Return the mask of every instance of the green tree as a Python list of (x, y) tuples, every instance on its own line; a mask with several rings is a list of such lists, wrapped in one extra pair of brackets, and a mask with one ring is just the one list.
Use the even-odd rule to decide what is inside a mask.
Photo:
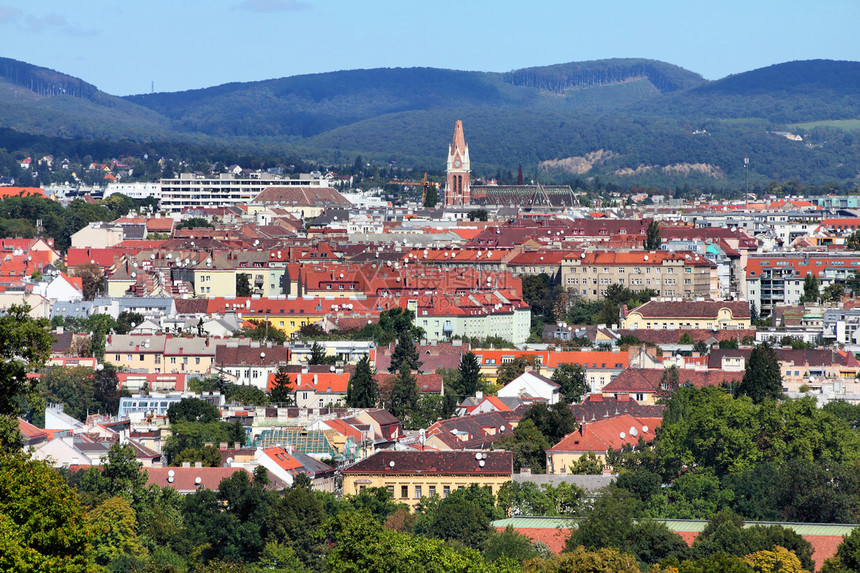
[(426, 208), (434, 208), (438, 202), (438, 193), (437, 188), (433, 185), (429, 185), (426, 187), (426, 191), (424, 195), (423, 206)]
[(313, 365), (319, 365), (334, 364), (337, 358), (328, 356), (327, 357), (325, 348), (316, 341), (314, 341), (311, 348), (311, 354), (309, 358), (308, 364)]
[(679, 339), (678, 343), (681, 344), (695, 344), (695, 341), (689, 332), (684, 332)]
[(93, 551), (89, 541), (91, 534), (77, 496), (74, 491), (64, 483), (60, 475), (44, 463), (30, 459), (20, 454), (0, 456), (0, 561), (6, 571), (21, 572), (36, 571), (87, 572), (92, 570)]
[(116, 496), (105, 501), (90, 512), (87, 516), (90, 528), (94, 535), (95, 562), (104, 567), (122, 557), (138, 556), (144, 553), (145, 549), (138, 540), (136, 513), (130, 504), (128, 500)]
[(746, 365), (746, 370), (739, 389), (739, 394), (749, 396), (756, 404), (769, 399), (778, 400), (782, 395), (782, 376), (776, 354), (768, 342), (764, 342), (754, 348)]
[(479, 387), (481, 379), (479, 359), (473, 352), (468, 352), (461, 355), (460, 363), (458, 368), (459, 378), (455, 389), (458, 397), (462, 400), (467, 397), (474, 396)]
[(497, 369), (497, 384), (502, 386), (506, 385), (524, 373), (527, 367), (531, 367), (535, 373), (540, 373), (540, 366), (535, 355), (521, 355), (506, 363), (501, 364)]
[(533, 473), (544, 473), (546, 469), (546, 450), (553, 446), (550, 442), (538, 428), (533, 420), (522, 420), (511, 434), (494, 443), (493, 448), (512, 452), (513, 458), (514, 471), (519, 471), (523, 468), (530, 468)]
[(832, 302), (839, 302), (843, 295), (845, 290), (845, 286), (841, 283), (834, 282), (825, 288), (822, 297), (825, 301)]
[(270, 399), (266, 392), (256, 386), (250, 385), (229, 384), (226, 393), (226, 399), (232, 401), (240, 403), (244, 405), (263, 406), (267, 405)]
[(589, 391), (586, 381), (585, 372), (581, 365), (577, 364), (563, 363), (558, 366), (553, 373), (551, 379), (561, 386), (560, 392), (565, 401), (572, 403), (579, 402), (582, 396)]
[(570, 473), (576, 475), (599, 475), (603, 473), (604, 465), (590, 449), (586, 454), (584, 454), (571, 465), (570, 469)]
[(105, 493), (111, 496), (119, 496), (130, 501), (136, 501), (143, 497), (147, 479), (142, 470), (142, 463), (137, 460), (135, 452), (131, 447), (125, 444), (115, 443), (109, 449), (107, 462), (101, 470), (105, 485)]
[(655, 250), (659, 249), (662, 242), (660, 234), (660, 224), (655, 220), (650, 220), (646, 233), (646, 237), (643, 246), (644, 250)]
[(246, 320), (247, 325), (241, 329), (235, 332), (233, 336), (238, 338), (245, 337), (251, 338), (253, 341), (262, 342), (271, 342), (277, 344), (282, 344), (288, 341), (287, 335), (279, 329), (269, 324), (268, 319), (264, 320)]
[(547, 558), (537, 558), (524, 563), (523, 573), (637, 573), (642, 573), (635, 557), (629, 554), (620, 552), (616, 549), (606, 548), (595, 550), (590, 550), (583, 547), (577, 547), (569, 551)]
[(513, 526), (509, 525), (504, 531), (491, 533), (487, 541), (484, 551), (484, 556), (491, 561), (495, 561), (503, 557), (507, 557), (519, 563), (538, 556), (537, 552), (533, 546), (530, 538), (514, 530)]
[(131, 330), (144, 321), (144, 317), (138, 313), (127, 311), (123, 311), (118, 316), (116, 320), (116, 326), (115, 330), (117, 334), (128, 334)]
[(395, 378), (388, 404), (385, 405), (390, 413), (399, 419), (404, 420), (410, 420), (416, 408), (419, 397), (419, 393), (415, 377), (412, 375), (408, 361), (405, 360), (400, 363), (400, 369)]
[(348, 382), (347, 391), (346, 402), (349, 407), (358, 408), (371, 408), (376, 407), (378, 400), (378, 389), (371, 364), (368, 356), (363, 356), (356, 365), (355, 371), (351, 374)]
[(820, 282), (817, 276), (811, 273), (807, 273), (804, 283), (804, 292), (800, 299), (801, 304), (809, 302), (812, 303), (817, 302), (820, 297), (819, 287), (820, 289)]
[(538, 403), (532, 406), (526, 413), (521, 420), (521, 422), (529, 420), (533, 421), (542, 434), (549, 440), (551, 444), (555, 444), (568, 434), (576, 430), (578, 425), (570, 409), (566, 403), (560, 402), (549, 406), (544, 403)]
[(0, 316), (0, 416), (14, 416), (19, 413), (18, 397), (25, 393), (35, 398), (35, 384), (27, 375), (40, 369), (50, 357), (53, 338), (50, 332), (50, 324), (47, 319), (34, 319), (29, 316), (30, 307), (13, 305)]
[(419, 359), (418, 350), (412, 339), (412, 334), (410, 330), (404, 330), (399, 333), (396, 345), (391, 357), (389, 369), (390, 374), (402, 370), (402, 365), (405, 361), (410, 372), (419, 370), (422, 363)]
[(237, 297), (248, 297), (252, 296), (253, 292), (251, 285), (250, 274), (246, 273), (237, 273), (235, 281), (235, 289)]
[(860, 231), (856, 231), (849, 235), (846, 239), (846, 248), (851, 251), (856, 251), (860, 250)]
[(290, 405), (294, 404), (294, 389), (287, 370), (285, 366), (280, 366), (274, 376), (273, 384), (269, 394), (269, 401), (272, 403)]
[(860, 528), (855, 528), (849, 535), (844, 537), (837, 549), (835, 556), (827, 561), (821, 571), (831, 573), (838, 571), (850, 573), (860, 573)]
[(186, 229), (205, 228), (213, 228), (213, 225), (207, 220), (203, 218), (197, 217), (193, 217), (188, 219), (177, 224), (176, 230)]
[(178, 402), (174, 403), (168, 408), (167, 415), (171, 424), (175, 424), (183, 422), (195, 422), (208, 423), (215, 422), (220, 420), (220, 413), (217, 407), (199, 398), (184, 398)]

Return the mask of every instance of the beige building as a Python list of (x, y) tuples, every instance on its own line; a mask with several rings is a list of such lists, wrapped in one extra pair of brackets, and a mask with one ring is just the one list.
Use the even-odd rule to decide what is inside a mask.
[(639, 251), (593, 251), (577, 254), (572, 254), (563, 259), (561, 265), (562, 285), (586, 300), (597, 300), (604, 297), (609, 286), (616, 283), (635, 292), (651, 288), (663, 297), (702, 298), (718, 298), (720, 285), (716, 265), (703, 257), (689, 252)]
[(94, 222), (75, 233), (71, 235), (71, 246), (74, 248), (107, 248), (112, 247), (123, 241), (124, 233), (121, 227), (110, 223)]
[(733, 330), (751, 328), (750, 305), (744, 301), (692, 301), (652, 300), (630, 311), (621, 320), (621, 329), (666, 329), (671, 330), (682, 329)]
[(473, 484), (490, 487), (493, 494), (497, 494), (504, 483), (511, 481), (513, 473), (512, 453), (503, 451), (399, 451), (383, 450), (342, 471), (344, 494), (355, 495), (369, 487), (384, 487), (391, 493), (395, 501), (408, 504), (413, 510), (424, 496), (446, 498), (452, 491), (465, 488)]

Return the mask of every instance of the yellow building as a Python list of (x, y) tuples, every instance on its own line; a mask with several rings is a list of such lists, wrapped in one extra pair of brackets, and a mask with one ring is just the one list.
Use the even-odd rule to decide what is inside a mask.
[(395, 501), (408, 504), (413, 510), (424, 496), (446, 498), (452, 491), (473, 485), (489, 486), (495, 496), (504, 483), (511, 481), (513, 472), (512, 453), (503, 451), (399, 451), (383, 450), (342, 471), (344, 494), (356, 495), (368, 487), (384, 487), (391, 493)]
[(706, 300), (694, 301), (652, 300), (630, 311), (626, 315), (621, 317), (621, 329), (669, 330), (690, 329), (724, 330), (749, 329), (751, 324), (749, 303), (745, 301), (718, 301)]

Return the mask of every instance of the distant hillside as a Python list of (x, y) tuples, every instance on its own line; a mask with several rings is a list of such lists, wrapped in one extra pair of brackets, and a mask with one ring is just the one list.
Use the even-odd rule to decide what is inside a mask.
[(579, 62), (540, 67), (526, 68), (510, 72), (504, 75), (506, 81), (514, 85), (540, 88), (558, 93), (563, 93), (570, 88), (581, 87), (590, 87), (629, 81), (633, 78), (645, 78), (658, 90), (662, 93), (672, 92), (697, 86), (706, 82), (700, 75), (679, 67), (659, 61), (636, 59), (608, 59), (596, 61)]
[(860, 62), (812, 60), (783, 63), (734, 75), (682, 92), (671, 94), (654, 107), (647, 104), (633, 108), (632, 112), (648, 112), (664, 116), (681, 117), (760, 118), (779, 123), (794, 123), (823, 120), (860, 118)]
[(114, 138), (126, 137), (143, 139), (159, 135), (164, 136), (173, 131), (169, 121), (152, 111), (122, 99), (99, 91), (96, 87), (81, 80), (55, 71), (6, 58), (0, 58), (0, 127), (8, 127), (24, 132), (42, 135), (57, 135), (65, 137)]
[[(608, 60), (525, 70), (503, 74), (423, 68), (391, 68), (344, 71), (291, 77), (250, 83), (236, 83), (178, 93), (133, 95), (127, 99), (171, 118), (178, 129), (199, 132), (219, 137), (252, 136), (279, 136), (294, 139), (312, 136), (339, 127), (386, 114), (415, 110), (484, 108), (501, 109), (549, 109), (573, 111), (592, 104), (599, 91), (602, 109), (610, 109), (653, 97), (663, 90), (687, 84), (699, 85), (701, 78), (680, 68), (647, 60)], [(638, 90), (603, 89), (625, 82), (639, 83)], [(570, 92), (560, 99), (555, 92), (574, 87), (591, 89)]]
[[(667, 63), (642, 59), (610, 59), (521, 69), (502, 74), (423, 68), (354, 70), (223, 85), (197, 90), (115, 98), (78, 79), (14, 60), (0, 59), (0, 126), (32, 134), (91, 139), (205, 143), (251, 154), (264, 150), (295, 151), (310, 161), (351, 162), (358, 155), (408, 166), (441, 169), (455, 119), (463, 119), (476, 173), (491, 174), (498, 168), (535, 170), (540, 166), (542, 178), (558, 180), (598, 176), (605, 180), (653, 185), (699, 184), (736, 186), (743, 176), (742, 158), (751, 157), (751, 179), (796, 179), (809, 182), (850, 181), (860, 179), (860, 141), (849, 128), (860, 116), (860, 63), (817, 60), (780, 64), (708, 82), (695, 73)], [(802, 137), (787, 139), (783, 131)]]

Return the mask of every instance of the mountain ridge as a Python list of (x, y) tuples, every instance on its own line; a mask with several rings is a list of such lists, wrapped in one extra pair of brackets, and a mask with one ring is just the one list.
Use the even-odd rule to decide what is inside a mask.
[(604, 149), (612, 159), (592, 165), (591, 176), (659, 182), (660, 174), (690, 171), (672, 166), (712, 165), (714, 169), (700, 170), (731, 180), (738, 177), (737, 158), (758, 154), (752, 176), (852, 180), (860, 175), (860, 146), (851, 133), (828, 127), (809, 127), (800, 145), (771, 134), (797, 124), (860, 118), (860, 63), (828, 60), (791, 61), (710, 81), (696, 73), (665, 62), (636, 58), (619, 58), (524, 68), (507, 72), (475, 72), (424, 67), (337, 71), (248, 82), (232, 82), (202, 89), (118, 97), (99, 91), (97, 87), (62, 73), (0, 57), (0, 126), (38, 135), (87, 138), (180, 141), (253, 148), (260, 145), (275, 146), (321, 161), (350, 161), (357, 155), (434, 168), (441, 164), (454, 119), (465, 119), (474, 164), (485, 169), (517, 165), (583, 165), (577, 159)]

